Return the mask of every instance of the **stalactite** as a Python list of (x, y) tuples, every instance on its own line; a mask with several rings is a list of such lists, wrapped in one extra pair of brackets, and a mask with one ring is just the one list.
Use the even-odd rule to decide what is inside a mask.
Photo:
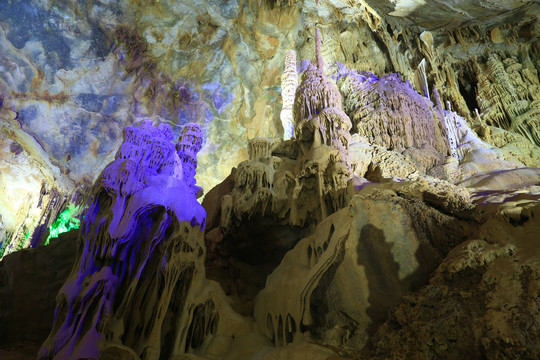
[(530, 60), (522, 63), (518, 62), (516, 58), (510, 57), (503, 60), (495, 54), (491, 54), (483, 67), (478, 64), (474, 64), (478, 79), (478, 88), (477, 101), (486, 124), (517, 132), (529, 139), (533, 144), (540, 145), (537, 118), (540, 103), (534, 101), (540, 98), (539, 94), (540, 84), (535, 67)]
[(426, 97), (429, 99), (429, 88), (426, 73), (426, 62), (425, 57), (419, 64), (417, 69), (415, 73), (415, 81), (417, 89), (418, 90)]

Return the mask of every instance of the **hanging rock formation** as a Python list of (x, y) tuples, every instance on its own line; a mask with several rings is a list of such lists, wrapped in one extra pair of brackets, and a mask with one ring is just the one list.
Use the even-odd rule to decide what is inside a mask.
[(522, 55), (525, 61), (521, 62), (515, 57), (510, 56), (502, 60), (497, 54), (493, 54), (488, 57), (487, 63), (483, 66), (476, 64), (479, 87), (477, 99), (483, 119), (487, 124), (507, 130), (511, 130), (524, 136), (535, 145), (540, 146), (540, 135), (538, 131), (539, 125), (538, 120), (540, 113), (540, 82), (538, 76), (538, 71), (530, 59)]

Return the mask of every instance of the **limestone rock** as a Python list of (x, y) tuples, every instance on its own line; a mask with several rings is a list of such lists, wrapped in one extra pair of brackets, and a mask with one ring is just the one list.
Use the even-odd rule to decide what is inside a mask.
[(506, 130), (510, 129), (524, 136), (533, 143), (540, 146), (540, 137), (537, 131), (537, 115), (540, 111), (540, 100), (538, 96), (540, 84), (535, 66), (529, 59), (522, 63), (512, 56), (502, 60), (496, 55), (491, 55), (483, 69), (479, 71), (479, 80), (481, 87), (478, 96), (478, 101), (481, 111), (485, 113), (484, 118), (488, 125), (496, 126)]
[(528, 167), (540, 167), (540, 147), (533, 145), (528, 139), (521, 135), (498, 128), (491, 127), (490, 143), (498, 147), (503, 153), (507, 159), (519, 162)]
[(421, 147), (425, 144), (430, 145), (443, 155), (447, 154), (449, 147), (445, 124), (442, 118), (437, 114), (429, 100), (419, 95), (410, 85), (403, 83), (397, 75), (386, 75), (380, 79), (352, 72), (339, 80), (340, 88), (345, 97), (345, 108), (353, 121), (355, 132), (367, 137), (369, 141), (387, 148), (391, 150), (399, 148)]
[(40, 246), (45, 240), (48, 229), (54, 222), (59, 214), (84, 186), (76, 188), (74, 183), (66, 174), (63, 168), (52, 161), (34, 137), (23, 130), (15, 118), (16, 114), (0, 107), (0, 131), (9, 135), (0, 139), (0, 186), (2, 193), (0, 200), (0, 215), (1, 219), (0, 242), (0, 258), (12, 252), (24, 248)]
[[(5, 25), (0, 33), (1, 63), (0, 94), (4, 107), (19, 113), (22, 128), (33, 135), (51, 157), (77, 182), (86, 179), (91, 183), (113, 157), (121, 141), (121, 131), (134, 118), (145, 116), (160, 122), (168, 121), (177, 137), (185, 123), (194, 122), (201, 124), (206, 137), (198, 161), (198, 183), (207, 190), (227, 177), (231, 168), (247, 158), (246, 146), (250, 137), (282, 137), (279, 115), (283, 106), (279, 99), (284, 60), (290, 49), (295, 49), (300, 58), (313, 58), (316, 24), (328, 24), (320, 29), (325, 39), (320, 55), (328, 62), (344, 64), (359, 71), (370, 71), (381, 77), (386, 72), (399, 72), (405, 80), (413, 81), (419, 63), (424, 57), (427, 84), (440, 90), (444, 104), (448, 99), (457, 113), (471, 123), (475, 107), (487, 113), (493, 110), (517, 105), (508, 103), (505, 96), (483, 97), (494, 88), (506, 86), (502, 78), (490, 77), (487, 83), (480, 78), (489, 71), (485, 54), (490, 53), (504, 61), (511, 54), (515, 58), (504, 66), (521, 100), (535, 96), (534, 64), (539, 63), (534, 33), (538, 28), (531, 19), (539, 8), (535, 2), (499, 4), (463, 1), (450, 8), (437, 3), (424, 4), (406, 18), (387, 14), (408, 12), (406, 3), (385, 1), (298, 3), (261, 2), (216, 4), (207, 1), (180, 5), (173, 1), (163, 0), (154, 6), (116, 0), (110, 2), (92, 1), (84, 8), (71, 1), (49, 4), (29, 0), (7, 3), (0, 20)], [(527, 120), (521, 125), (521, 133), (534, 132), (534, 122)], [(473, 25), (459, 27), (465, 12)], [(494, 102), (489, 110), (482, 101)], [(130, 31), (118, 36), (127, 25)], [(492, 31), (498, 34), (493, 41)]]
[(540, 168), (518, 168), (511, 170), (496, 170), (482, 173), (467, 179), (459, 184), (477, 191), (488, 190), (512, 190), (522, 188), (527, 188), (531, 186), (536, 186), (540, 185)]
[[(37, 241), (74, 190), (98, 180), (91, 193), (82, 196), (90, 206), (79, 239), (76, 265), (58, 296), (56, 322), (41, 356), (117, 359), (290, 359), (391, 358), (537, 358), (537, 248), (539, 187), (538, 134), (539, 7), (538, 2), (457, 0), (452, 3), (412, 1), (187, 1), (127, 2), (123, 1), (47, 2), (29, 0), (4, 2), (0, 16), (0, 72), (1, 162), (0, 233), (24, 244), (31, 228)], [(28, 296), (11, 310), (0, 308), (7, 341), (25, 337), (19, 325), (33, 315), (36, 340), (52, 311), (52, 296), (68, 266), (53, 245), (8, 255), (0, 264), (6, 280), (0, 292), (10, 294), (12, 279), (35, 278), (45, 298)], [(293, 48), (304, 61), (284, 72), (291, 76), (303, 72), (295, 100), (281, 83), (284, 63)], [(286, 105), (293, 108), (294, 138), (281, 142), (280, 113)], [(195, 197), (227, 178), (204, 199), (207, 217)], [(52, 253), (59, 266), (39, 266), (39, 256)], [(141, 117), (163, 123), (156, 128), (148, 121), (135, 125)], [(9, 261), (24, 257), (18, 267)], [(124, 144), (119, 135), (126, 125)]]

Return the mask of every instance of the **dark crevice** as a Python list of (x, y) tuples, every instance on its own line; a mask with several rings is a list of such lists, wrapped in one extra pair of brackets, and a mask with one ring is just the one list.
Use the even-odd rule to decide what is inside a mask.
[(473, 114), (475, 109), (480, 109), (476, 97), (476, 81), (464, 72), (463, 71), (463, 76), (458, 80), (460, 94), (461, 94), (466, 103), (470, 113)]

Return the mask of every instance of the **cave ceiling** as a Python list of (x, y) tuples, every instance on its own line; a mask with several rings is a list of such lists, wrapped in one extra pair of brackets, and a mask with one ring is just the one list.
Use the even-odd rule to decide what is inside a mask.
[(540, 4), (536, 1), (522, 1), (518, 0), (498, 1), (456, 0), (451, 1), (437, 0), (390, 0), (386, 1), (370, 0), (364, 2), (381, 14), (385, 14), (385, 19), (390, 23), (405, 26), (417, 26), (426, 30), (444, 30), (453, 29), (463, 26), (477, 25), (487, 28), (529, 19), (535, 22), (540, 12)]

